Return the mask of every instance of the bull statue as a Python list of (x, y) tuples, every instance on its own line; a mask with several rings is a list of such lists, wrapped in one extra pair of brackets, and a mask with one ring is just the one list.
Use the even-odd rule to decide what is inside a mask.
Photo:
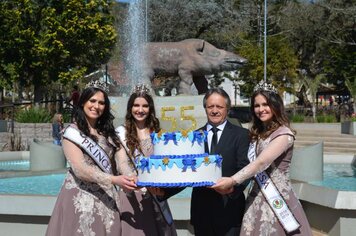
[(146, 50), (147, 56), (146, 65), (144, 71), (144, 78), (152, 80), (155, 75), (168, 76), (175, 76), (179, 75), (180, 78), (178, 94), (191, 94), (191, 87), (193, 83), (197, 89), (199, 94), (205, 93), (208, 87), (208, 83), (204, 75), (209, 75), (224, 71), (232, 71), (237, 69), (246, 63), (246, 59), (236, 54), (220, 49), (205, 41), (200, 39), (188, 39), (178, 42), (154, 42), (146, 44)]

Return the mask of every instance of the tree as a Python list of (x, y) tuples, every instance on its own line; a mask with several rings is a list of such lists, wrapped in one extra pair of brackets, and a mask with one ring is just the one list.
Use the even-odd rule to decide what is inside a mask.
[[(275, 87), (279, 88), (280, 92), (290, 89), (294, 84), (297, 76), (296, 71), (298, 67), (299, 63), (294, 51), (289, 44), (288, 41), (278, 36), (272, 36), (268, 38), (267, 49), (267, 78)], [(248, 59), (248, 64), (241, 69), (240, 78), (244, 80), (245, 84), (241, 88), (245, 94), (252, 94), (253, 87), (260, 81), (264, 79), (264, 72), (263, 49), (254, 43), (247, 41), (239, 47), (239, 54)]]
[(351, 81), (348, 79), (346, 79), (345, 82), (345, 84), (348, 89), (349, 90), (351, 95), (353, 99), (353, 111), (356, 111), (356, 79), (355, 79)]
[(350, 1), (340, 0), (325, 0), (323, 1), (315, 1), (315, 4), (304, 2), (297, 3), (291, 2), (286, 6), (282, 19), (281, 29), (288, 38), (292, 45), (295, 49), (301, 63), (300, 70), (307, 70), (309, 77), (315, 77), (319, 74), (324, 74), (329, 82), (343, 88), (345, 79), (350, 78), (351, 80), (355, 77), (356, 65), (355, 57), (356, 47), (355, 41), (356, 35), (356, 30), (354, 26), (356, 19), (356, 15), (355, 0)]
[(311, 97), (312, 109), (313, 116), (313, 120), (316, 121), (316, 104), (317, 92), (320, 85), (325, 79), (325, 75), (324, 74), (320, 74), (314, 77), (314, 78), (307, 76), (309, 75), (305, 72), (307, 71), (301, 71), (300, 74), (301, 82), (304, 87)]
[(237, 37), (236, 33), (242, 28), (242, 16), (237, 10), (234, 5), (236, 1), (206, 0), (197, 0), (193, 1), (187, 0), (167, 0), (163, 1), (159, 0), (149, 0), (149, 15), (149, 41), (161, 42), (168, 41), (178, 41), (189, 38), (198, 38), (206, 40), (218, 47), (226, 49), (232, 48), (231, 39)]
[(65, 0), (61, 1), (55, 0), (14, 0), (0, 2), (1, 11), (0, 18), (3, 22), (0, 27), (0, 61), (0, 78), (5, 86), (16, 82), (21, 86), (34, 85), (35, 102), (41, 100), (43, 85), (59, 80), (66, 82), (83, 77), (85, 73), (94, 71), (109, 59), (111, 51), (115, 43), (116, 33), (113, 24), (113, 17), (109, 14), (111, 0), (87, 1)]

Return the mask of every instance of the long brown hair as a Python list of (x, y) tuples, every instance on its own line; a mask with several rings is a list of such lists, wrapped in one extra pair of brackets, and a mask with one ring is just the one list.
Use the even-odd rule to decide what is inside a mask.
[[(111, 112), (110, 101), (106, 92), (98, 88), (92, 87), (87, 87), (82, 93), (79, 99), (77, 107), (74, 114), (74, 119), (80, 131), (97, 142), (99, 138), (90, 133), (89, 127), (84, 110), (84, 104), (93, 96), (98, 92), (103, 92), (105, 101), (105, 106), (104, 110), (102, 114), (98, 119), (96, 123), (96, 127), (95, 128), (99, 134), (104, 136), (106, 138), (110, 137), (116, 146), (115, 150), (119, 150), (121, 144), (120, 140), (117, 135), (113, 123), (114, 117)], [(114, 157), (110, 155), (110, 158), (114, 174), (117, 173), (115, 161)]]
[(142, 149), (141, 149), (137, 132), (135, 120), (132, 114), (132, 108), (134, 104), (135, 99), (139, 97), (140, 97), (144, 98), (147, 102), (149, 106), (149, 113), (145, 121), (145, 127), (149, 128), (150, 132), (159, 132), (160, 128), (160, 123), (156, 116), (155, 108), (154, 106), (154, 102), (151, 96), (147, 93), (133, 93), (130, 97), (127, 104), (127, 109), (125, 119), (126, 134), (127, 146), (129, 149), (131, 155), (134, 156), (134, 153), (137, 148), (142, 154)]
[[(252, 114), (252, 126), (250, 130), (250, 137), (252, 141), (256, 141), (259, 137), (265, 140), (267, 137), (281, 126), (285, 126), (291, 129), (294, 134), (297, 133), (290, 128), (290, 123), (288, 118), (286, 114), (282, 99), (281, 99), (280, 95), (274, 92), (262, 90), (258, 90), (252, 95), (251, 100), (250, 110)], [(261, 95), (266, 98), (267, 103), (270, 108), (273, 115), (272, 120), (267, 126), (257, 117), (254, 111), (255, 99), (257, 95)]]

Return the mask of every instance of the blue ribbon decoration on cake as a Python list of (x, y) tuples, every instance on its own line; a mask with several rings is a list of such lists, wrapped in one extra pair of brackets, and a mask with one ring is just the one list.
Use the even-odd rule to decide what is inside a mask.
[(200, 187), (211, 186), (215, 184), (214, 182), (210, 181), (203, 181), (201, 182), (191, 182), (173, 183), (165, 183), (147, 182), (136, 182), (137, 186), (144, 187)]
[(146, 169), (149, 174), (150, 172), (149, 163), (149, 159), (147, 158), (144, 158), (140, 159), (139, 163), (138, 168), (141, 169), (142, 173), (143, 173), (145, 169)]
[(158, 143), (162, 140), (162, 142), (163, 140), (165, 145), (171, 140), (173, 141), (175, 145), (177, 145), (177, 141), (181, 140), (184, 141), (188, 138), (192, 143), (197, 142), (198, 144), (202, 144), (206, 139), (207, 135), (207, 131), (200, 130), (198, 131), (192, 131), (188, 133), (187, 137), (183, 136), (181, 132), (170, 132), (162, 133), (159, 138), (158, 133), (154, 132), (153, 131), (150, 135), (152, 140), (152, 142), (154, 145)]
[(215, 156), (215, 160), (216, 166), (221, 168), (221, 166), (223, 158), (219, 155), (213, 155)]
[(194, 173), (196, 170), (196, 159), (193, 157), (188, 157), (190, 158), (185, 158), (182, 160), (183, 166), (182, 172), (185, 172), (186, 171), (188, 167), (192, 167), (191, 168)]
[[(198, 168), (204, 163), (204, 164), (215, 163), (217, 167), (221, 167), (222, 159), (223, 158), (219, 155), (210, 155), (206, 153), (202, 154), (179, 155), (153, 155), (149, 157), (142, 157), (147, 159), (145, 160), (149, 160), (148, 166), (147, 168), (147, 163), (143, 163), (143, 165), (138, 162), (137, 163), (139, 169), (156, 168), (154, 169), (162, 168), (165, 172), (166, 168), (172, 168), (174, 164), (175, 165), (179, 168), (183, 170), (184, 168), (185, 170), (189, 167), (193, 166), (192, 170), (196, 170)], [(168, 157), (169, 161), (170, 162), (164, 164), (163, 159)], [(193, 160), (194, 158), (194, 163), (190, 160)]]
[(166, 133), (163, 135), (161, 136), (164, 136), (164, 142), (165, 140), (164, 144), (166, 145), (169, 141), (170, 140), (172, 140), (176, 146), (177, 144), (176, 134), (174, 133)]
[(155, 132), (153, 132), (150, 134), (151, 138), (153, 144), (157, 144), (160, 140), (158, 137), (158, 134)]
[(206, 140), (207, 132), (205, 131), (200, 130), (202, 131), (194, 131), (189, 133), (188, 135), (188, 139), (193, 143), (196, 141), (199, 144), (201, 144)]

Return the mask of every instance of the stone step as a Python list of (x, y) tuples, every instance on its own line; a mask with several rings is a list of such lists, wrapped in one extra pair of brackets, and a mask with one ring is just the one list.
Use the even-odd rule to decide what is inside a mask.
[(299, 136), (319, 136), (325, 137), (323, 136), (334, 137), (338, 137), (351, 138), (355, 138), (355, 136), (346, 134), (342, 134), (341, 132), (331, 132), (325, 131), (313, 130), (311, 131), (297, 131), (296, 135)]
[[(324, 148), (325, 147), (334, 147), (347, 148), (356, 149), (356, 144), (354, 143), (345, 143), (335, 142), (323, 141)], [(295, 142), (295, 145), (303, 146), (307, 146), (315, 144), (321, 142), (317, 140), (300, 140)]]
[[(356, 155), (356, 148), (346, 148), (334, 147), (330, 147), (324, 146), (323, 151), (324, 153), (331, 154), (336, 154), (334, 153), (341, 154), (345, 154)], [(296, 144), (295, 147), (296, 148), (301, 148), (305, 146), (300, 146)]]
[(298, 136), (297, 134), (296, 139), (296, 141), (304, 140), (309, 141), (322, 141), (331, 142), (348, 143), (355, 143), (356, 146), (356, 139), (354, 138), (336, 137), (332, 137), (318, 136), (320, 137), (314, 136)]
[(297, 131), (295, 143), (295, 148), (303, 147), (315, 144), (323, 140), (324, 148), (324, 153), (339, 153), (352, 154), (356, 153), (356, 136), (341, 133), (341, 129), (340, 124), (297, 124), (291, 126)]

